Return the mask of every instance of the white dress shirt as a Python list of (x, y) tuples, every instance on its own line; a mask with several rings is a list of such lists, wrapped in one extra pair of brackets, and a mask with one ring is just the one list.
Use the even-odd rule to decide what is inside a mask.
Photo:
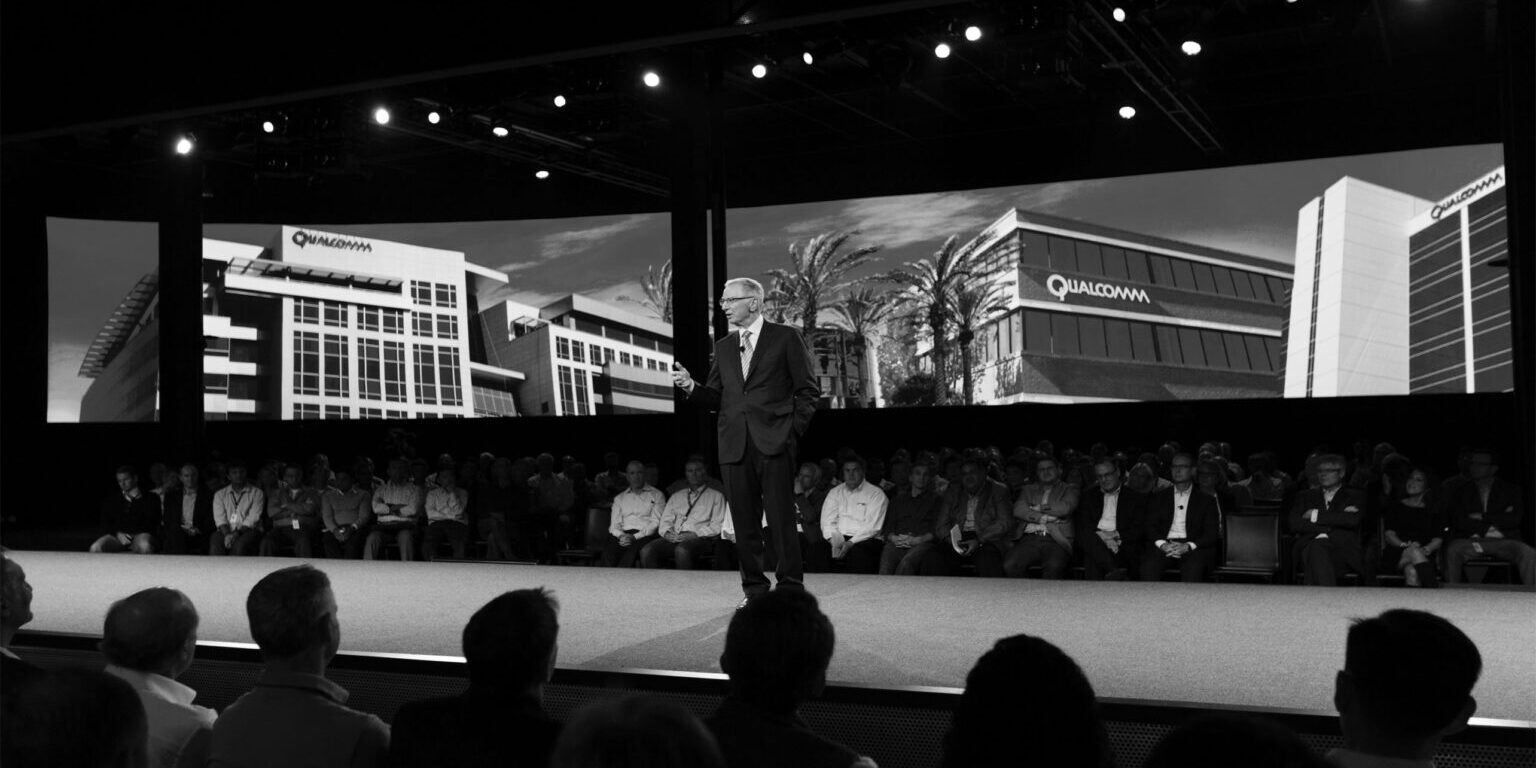
[(1120, 490), (1118, 487), (1114, 492), (1107, 492), (1103, 494), (1103, 511), (1097, 526), (1097, 530), (1112, 533), (1116, 531), (1116, 521), (1118, 501)]
[(862, 481), (856, 489), (849, 489), (846, 483), (841, 483), (830, 489), (822, 507), (822, 534), (828, 541), (841, 540), (845, 537), (851, 537), (848, 542), (855, 544), (879, 536), (884, 524), (888, 501), (886, 494), (875, 485)]
[[(382, 485), (374, 492), (372, 506), (376, 521), (385, 524), (397, 524), (413, 520), (422, 506), (423, 500), (422, 489), (407, 481), (398, 484), (387, 482)], [(398, 511), (393, 511), (390, 505), (399, 505)]]
[(240, 528), (255, 528), (264, 512), (265, 504), (265, 496), (261, 488), (248, 484), (237, 492), (233, 486), (226, 486), (215, 493), (213, 503), (214, 526), (228, 526), (231, 531)]
[(638, 539), (656, 534), (659, 526), (666, 501), (661, 491), (651, 486), (647, 485), (637, 491), (629, 487), (616, 496), (613, 502), (609, 532), (614, 538), (618, 538), (631, 529), (639, 531), (633, 535)]
[(194, 527), (195, 510), (199, 491), (189, 488), (183, 490), (181, 517), (181, 527), (185, 529), (190, 529)]
[[(764, 316), (759, 314), (752, 323), (744, 328), (737, 329), (739, 344), (746, 338), (750, 338), (752, 350), (750, 354), (744, 353), (742, 359), (742, 368), (744, 376), (749, 369), (752, 357), (761, 341), (761, 334), (764, 323)], [(741, 336), (742, 332), (750, 334), (748, 337)]]
[(1192, 485), (1185, 490), (1181, 491), (1175, 486), (1173, 495), (1174, 511), (1172, 522), (1166, 539), (1156, 542), (1159, 546), (1167, 540), (1182, 540), (1187, 538), (1186, 526), (1187, 512), (1193, 489)]
[(466, 509), (468, 494), (467, 489), (456, 487), (451, 491), (442, 487), (436, 487), (427, 493), (425, 505), (426, 516), (429, 522), (444, 521), (452, 521), (462, 523), (467, 523)]
[(726, 503), (724, 495), (706, 485), (697, 490), (687, 487), (679, 490), (669, 498), (664, 508), (658, 530), (661, 534), (690, 532), (700, 537), (719, 536), (726, 517)]

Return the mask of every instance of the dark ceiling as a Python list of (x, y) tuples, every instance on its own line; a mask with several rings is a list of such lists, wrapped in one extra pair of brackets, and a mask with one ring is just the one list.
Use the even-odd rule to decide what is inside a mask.
[[(715, 109), (728, 203), (744, 205), (1035, 182), (1503, 140), (1499, 81), (1505, 70), (1497, 3), (1466, 0), (1141, 0), (1125, 3), (1127, 22), (1113, 21), (1110, 1), (830, 3), (751, 1), (731, 3), (637, 4), (598, 11), (579, 5), (534, 11), (510, 3), (469, 13), (428, 6), (356, 9), (277, 3), (216, 14), (211, 4), (130, 12), (114, 5), (87, 10), (61, 4), (5, 9), (1, 124), (7, 184), (24, 179), (68, 215), (144, 218), (173, 132), (195, 132), (205, 167), (205, 217), (212, 221), (334, 221), (516, 218), (666, 209), (691, 111)], [(640, 85), (646, 67), (666, 78), (657, 90)], [(975, 22), (985, 31), (981, 41), (965, 42), (961, 30)], [(379, 104), (393, 110), (388, 127), (369, 119)], [(1203, 44), (1198, 57), (1178, 52), (1185, 38)], [(947, 60), (932, 55), (941, 39), (955, 50)], [(748, 73), (755, 62), (771, 67), (761, 81)], [(1123, 103), (1139, 110), (1132, 121), (1116, 116)], [(446, 117), (435, 127), (423, 118), (434, 107)]]

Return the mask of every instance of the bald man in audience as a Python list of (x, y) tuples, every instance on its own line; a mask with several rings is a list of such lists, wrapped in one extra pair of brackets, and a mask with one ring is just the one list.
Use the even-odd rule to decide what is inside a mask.
[(175, 680), (190, 667), (195, 655), (199, 617), (188, 596), (174, 589), (155, 587), (137, 592), (113, 604), (105, 617), (101, 649), (109, 662), (106, 672), (125, 681), (134, 688), (146, 713), (148, 766), (171, 768), (178, 765), (201, 766), (206, 762), (211, 731), (218, 714), (212, 709), (193, 704), (197, 692)]
[(702, 459), (690, 459), (685, 466), (686, 485), (671, 495), (664, 508), (658, 530), (658, 537), (643, 548), (640, 555), (642, 567), (654, 568), (675, 562), (676, 569), (689, 570), (695, 569), (699, 553), (713, 551), (728, 512), (724, 493), (707, 485), (708, 476)]
[(626, 476), (629, 487), (614, 497), (610, 520), (609, 537), (602, 554), (601, 565), (608, 567), (632, 567), (644, 547), (656, 538), (666, 500), (660, 490), (647, 483), (645, 463), (631, 460), (626, 467)]

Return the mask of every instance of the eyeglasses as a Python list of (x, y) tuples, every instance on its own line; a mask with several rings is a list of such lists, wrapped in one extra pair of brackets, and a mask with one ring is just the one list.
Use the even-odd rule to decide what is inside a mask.
[(736, 302), (746, 300), (755, 297), (747, 296), (740, 297), (722, 297), (718, 299), (717, 303), (722, 306), (730, 306)]

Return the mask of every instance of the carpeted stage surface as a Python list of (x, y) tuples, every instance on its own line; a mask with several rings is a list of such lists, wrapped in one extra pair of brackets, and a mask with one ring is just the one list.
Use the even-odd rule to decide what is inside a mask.
[[(812, 574), (807, 581), (838, 630), (838, 644), (829, 677), (835, 682), (866, 686), (929, 686), (961, 688), (971, 664), (1000, 637), (1024, 632), (1050, 639), (1078, 660), (1101, 697), (1330, 712), (1334, 672), (1341, 667), (1348, 620), (1395, 607), (1423, 608), (1449, 618), (1470, 635), (1484, 654), (1485, 670), (1476, 692), (1479, 717), (1536, 722), (1536, 594), (1505, 590), (1376, 588), (1061, 582)], [(345, 651), (458, 657), (461, 628), (474, 610), (501, 591), (538, 586), (552, 588), (562, 605), (559, 664), (564, 667), (607, 670), (634, 669), (719, 673), (718, 659), (739, 590), (735, 573), (655, 571), (476, 563), (411, 563), (318, 560), (336, 587)], [(110, 601), (146, 586), (167, 585), (186, 591), (202, 614), (201, 641), (250, 643), (243, 606), (248, 590), (263, 574), (295, 561), (274, 559), (71, 554), (16, 551), (9, 554), (24, 567), (35, 592), (30, 630), (100, 635), (102, 617)]]

